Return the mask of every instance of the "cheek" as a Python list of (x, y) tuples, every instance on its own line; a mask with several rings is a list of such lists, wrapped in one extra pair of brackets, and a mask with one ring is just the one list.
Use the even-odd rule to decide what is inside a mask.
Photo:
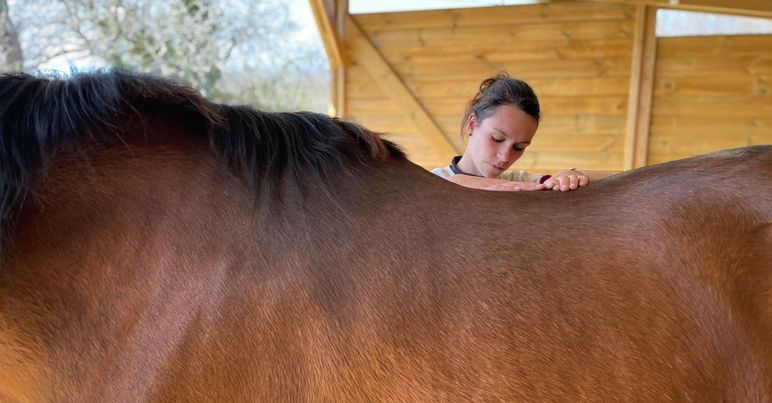
[(480, 141), (480, 147), (481, 149), (485, 150), (486, 153), (496, 153), (500, 145), (500, 144), (495, 142), (492, 138), (488, 137)]
[(480, 135), (473, 135), (470, 139), (470, 144), (474, 149), (476, 153), (485, 153), (490, 147), (488, 143), (484, 137)]

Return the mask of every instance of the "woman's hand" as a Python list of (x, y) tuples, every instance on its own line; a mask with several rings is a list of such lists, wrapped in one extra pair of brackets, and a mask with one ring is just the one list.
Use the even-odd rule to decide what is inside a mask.
[(557, 172), (544, 182), (546, 189), (551, 189), (557, 191), (567, 191), (574, 190), (589, 183), (589, 178), (582, 172), (578, 170), (562, 170)]
[(529, 191), (544, 190), (545, 186), (541, 184), (526, 182), (515, 182), (503, 179), (489, 178), (485, 178), (467, 175), (462, 175), (458, 174), (445, 179), (462, 186), (479, 189), (498, 191)]

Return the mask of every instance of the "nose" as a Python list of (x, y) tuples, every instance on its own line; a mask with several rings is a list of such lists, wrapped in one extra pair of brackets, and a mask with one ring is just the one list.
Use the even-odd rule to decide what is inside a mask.
[(515, 151), (511, 148), (513, 147), (501, 147), (498, 152), (497, 155), (500, 161), (504, 161), (507, 162), (511, 161), (514, 157)]

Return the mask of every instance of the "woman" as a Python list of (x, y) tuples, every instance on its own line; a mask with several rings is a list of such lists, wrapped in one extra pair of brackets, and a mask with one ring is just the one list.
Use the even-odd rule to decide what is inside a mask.
[[(469, 136), (464, 154), (453, 158), (450, 165), (432, 170), (434, 174), (461, 185), (474, 188), (493, 190), (537, 190), (548, 189), (564, 191), (574, 190), (589, 183), (590, 177), (586, 171), (576, 168), (561, 170), (551, 175), (531, 174), (525, 171), (516, 170), (506, 171), (512, 164), (519, 159), (534, 137), (540, 118), (540, 109), (538, 100), (532, 88), (525, 82), (512, 78), (503, 72), (483, 81), (478, 92), (467, 106), (462, 125), (462, 132)], [(597, 179), (611, 173), (599, 172), (593, 176)]]

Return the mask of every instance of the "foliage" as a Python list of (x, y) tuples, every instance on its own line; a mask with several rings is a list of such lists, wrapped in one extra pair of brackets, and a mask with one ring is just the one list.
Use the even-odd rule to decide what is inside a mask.
[[(324, 58), (319, 46), (313, 47), (297, 40), (298, 26), (291, 21), (287, 4), (279, 0), (171, 0), (162, 2), (145, 0), (11, 0), (12, 16), (17, 23), (26, 58), (24, 66), (27, 71), (41, 69), (54, 60), (66, 59), (81, 68), (111, 66), (153, 73), (175, 78), (199, 89), (209, 97), (225, 102), (247, 103), (270, 109), (321, 109), (326, 99), (325, 85), (321, 85), (322, 93), (309, 93), (299, 96), (291, 92), (306, 92), (314, 86), (303, 85), (297, 80), (307, 80), (309, 76), (314, 80), (324, 82), (326, 78)], [(307, 102), (318, 98), (322, 100), (314, 105)], [(292, 99), (306, 102), (286, 102)], [(254, 78), (262, 79), (258, 84)]]
[(22, 54), (16, 30), (8, 15), (8, 7), (5, 0), (0, 0), (0, 72), (12, 72), (21, 70)]

